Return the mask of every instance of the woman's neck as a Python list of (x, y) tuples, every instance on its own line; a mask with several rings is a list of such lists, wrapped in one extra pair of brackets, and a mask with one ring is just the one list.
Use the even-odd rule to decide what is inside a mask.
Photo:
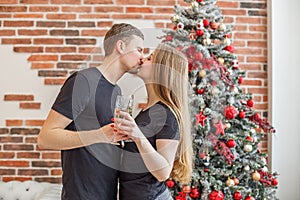
[(148, 99), (146, 107), (145, 106), (144, 110), (147, 109), (159, 101), (161, 100), (159, 98), (154, 91), (153, 84), (146, 84), (146, 88), (148, 96)]

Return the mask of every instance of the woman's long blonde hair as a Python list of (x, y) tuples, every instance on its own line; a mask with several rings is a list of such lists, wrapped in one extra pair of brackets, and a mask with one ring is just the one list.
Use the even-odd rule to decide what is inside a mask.
[(154, 91), (159, 98), (175, 115), (179, 124), (180, 138), (177, 154), (171, 174), (171, 177), (175, 180), (183, 184), (187, 184), (190, 181), (193, 167), (193, 151), (192, 146), (191, 125), (191, 121), (189, 112), (188, 93), (189, 86), (188, 75), (188, 64), (187, 59), (183, 53), (168, 45), (161, 43), (153, 53), (153, 80), (154, 82), (153, 87)]

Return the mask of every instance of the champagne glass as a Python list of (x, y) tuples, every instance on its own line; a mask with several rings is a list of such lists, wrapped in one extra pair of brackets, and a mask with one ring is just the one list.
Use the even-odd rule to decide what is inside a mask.
[[(133, 107), (133, 103), (134, 97), (133, 95), (117, 95), (115, 107), (114, 112), (114, 118), (124, 119), (124, 117), (123, 116), (119, 114), (119, 111), (127, 112), (128, 113), (132, 116)], [(114, 142), (113, 142), (115, 138), (117, 133), (114, 133), (113, 140), (112, 138), (112, 143), (115, 144)], [(123, 141), (121, 142), (122, 146), (124, 146)], [(126, 142), (129, 141), (133, 141), (131, 140), (125, 140)], [(116, 124), (116, 126), (122, 125), (120, 124)]]

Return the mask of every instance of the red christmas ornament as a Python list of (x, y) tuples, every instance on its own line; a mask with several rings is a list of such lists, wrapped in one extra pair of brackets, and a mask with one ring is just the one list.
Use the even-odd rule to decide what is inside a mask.
[(239, 116), (239, 117), (243, 119), (244, 117), (245, 119), (245, 112), (244, 111), (240, 111)]
[(230, 138), (227, 142), (227, 146), (230, 148), (231, 148), (235, 147), (236, 143), (235, 140), (231, 139)]
[(166, 184), (169, 188), (173, 188), (175, 185), (174, 181), (170, 179), (166, 182)]
[(260, 114), (259, 113), (255, 113), (254, 115), (255, 119), (259, 119), (257, 120), (261, 119)]
[(203, 22), (204, 27), (208, 27), (210, 25), (210, 21), (208, 19), (204, 19)]
[(178, 200), (186, 200), (186, 194), (182, 192), (180, 192), (179, 191), (178, 196), (177, 195), (175, 199)]
[(216, 190), (212, 191), (209, 195), (209, 200), (224, 200), (224, 195), (222, 191), (217, 191)]
[(193, 68), (193, 64), (192, 63), (188, 63), (188, 71), (190, 72)]
[(209, 168), (205, 167), (204, 170), (204, 172), (209, 172)]
[(191, 191), (191, 187), (187, 185), (186, 185), (182, 187), (182, 191), (185, 193), (190, 193)]
[(200, 3), (204, 0), (197, 0), (198, 3)]
[(242, 195), (241, 192), (237, 192), (239, 191), (235, 192), (233, 196), (234, 200), (241, 200), (242, 199)]
[(229, 119), (230, 120), (235, 118), (238, 113), (238, 112), (234, 106), (227, 106), (224, 110), (224, 114), (226, 118), (227, 119)]
[(247, 102), (247, 104), (249, 107), (253, 107), (254, 105), (254, 101), (251, 99), (250, 98)]
[(251, 196), (248, 196), (244, 199), (247, 200), (255, 200), (255, 198)]
[(197, 94), (202, 94), (206, 91), (202, 88), (197, 90)]
[(229, 53), (234, 53), (234, 46), (233, 45), (229, 45), (225, 47), (224, 50), (231, 52)]
[(246, 137), (246, 141), (247, 140), (251, 142), (254, 142), (253, 136), (252, 138), (250, 135)]
[(238, 79), (238, 83), (241, 84), (243, 83), (243, 77), (241, 75)]
[(174, 38), (170, 35), (167, 35), (166, 37), (166, 41), (172, 41), (173, 39)]
[(273, 186), (277, 186), (278, 184), (278, 180), (274, 178), (275, 179), (272, 179), (271, 183)]
[(204, 33), (204, 31), (200, 29), (197, 29), (196, 32), (197, 36), (201, 37)]
[(189, 196), (192, 198), (199, 198), (200, 196), (200, 192), (198, 188), (193, 188), (190, 193)]

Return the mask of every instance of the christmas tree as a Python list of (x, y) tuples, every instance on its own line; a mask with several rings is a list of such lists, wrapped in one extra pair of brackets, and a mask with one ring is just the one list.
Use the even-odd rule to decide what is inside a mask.
[(273, 173), (268, 170), (266, 160), (267, 154), (262, 152), (260, 148), (261, 141), (267, 132), (274, 132), (274, 128), (253, 109), (254, 102), (251, 94), (242, 93), (241, 84), (246, 73), (239, 68), (238, 58), (234, 53), (231, 35), (232, 26), (224, 23), (224, 18), (218, 6), (215, 5), (216, 0), (184, 0), (191, 5), (187, 7), (175, 6), (175, 13), (171, 18), (174, 26), (173, 30), (164, 30), (163, 42), (173, 46), (184, 53), (188, 59), (189, 80), (193, 90), (191, 97), (191, 111), (194, 127), (193, 133), (194, 137), (193, 145), (194, 151), (194, 170), (191, 185), (181, 185), (171, 178), (166, 181), (167, 186), (171, 189), (174, 199), (179, 200), (191, 199), (206, 200), (241, 200), (272, 200), (276, 199), (277, 173)]

